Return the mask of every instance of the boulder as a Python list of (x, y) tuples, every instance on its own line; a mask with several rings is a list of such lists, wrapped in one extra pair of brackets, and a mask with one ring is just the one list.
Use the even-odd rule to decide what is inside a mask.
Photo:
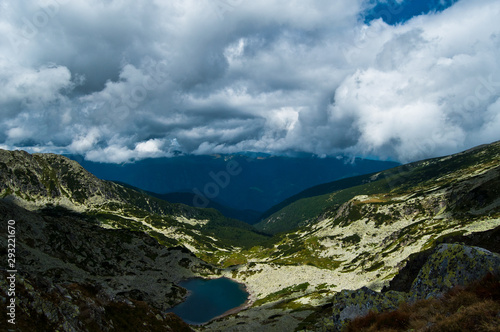
[(431, 253), (421, 268), (412, 284), (410, 291), (408, 292), (390, 290), (382, 293), (376, 292), (366, 287), (355, 290), (343, 290), (334, 296), (332, 302), (333, 308), (331, 317), (322, 323), (323, 327), (327, 326), (328, 330), (341, 331), (347, 323), (355, 318), (364, 316), (370, 312), (378, 312), (394, 310), (403, 302), (410, 302), (439, 296), (453, 287), (459, 285), (465, 285), (482, 278), (489, 273), (500, 274), (500, 255), (479, 247), (468, 246), (460, 244), (439, 244)]
[(376, 292), (366, 287), (364, 287), (357, 290), (344, 290), (336, 294), (333, 300), (333, 304), (332, 321), (329, 327), (334, 327), (338, 330), (341, 331), (345, 325), (352, 319), (366, 315), (371, 311), (378, 312), (396, 309), (401, 302), (405, 302), (407, 299), (407, 294), (402, 292), (391, 291), (384, 293)]
[(500, 273), (500, 255), (479, 247), (467, 246), (459, 244), (445, 244), (438, 245), (420, 270), (411, 287), (410, 293), (412, 300), (435, 297), (458, 285), (465, 285), (482, 278), (488, 273)]

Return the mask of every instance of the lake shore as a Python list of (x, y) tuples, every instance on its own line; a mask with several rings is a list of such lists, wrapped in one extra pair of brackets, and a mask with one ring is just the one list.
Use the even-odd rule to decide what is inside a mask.
[[(211, 276), (207, 278), (198, 277), (192, 278), (188, 278), (179, 283), (178, 285), (188, 290), (184, 296), (184, 302), (179, 303), (179, 304), (168, 311), (172, 312), (180, 316), (185, 322), (194, 327), (197, 326), (203, 326), (213, 321), (239, 312), (251, 306), (255, 301), (255, 296), (247, 290), (247, 285), (236, 280), (225, 276), (216, 278)], [(226, 311), (225, 311), (218, 315), (210, 319), (205, 321), (197, 319), (193, 319), (191, 314), (185, 312), (186, 308), (182, 308), (184, 315), (176, 311), (176, 307), (178, 309), (191, 300), (194, 293), (196, 292), (184, 283), (196, 281), (205, 283), (211, 281), (219, 280), (221, 279), (225, 279), (233, 285), (233, 289), (230, 293), (235, 294), (241, 292), (247, 296), (241, 298), (239, 302), (233, 303), (236, 304), (241, 303), (241, 304)], [(217, 297), (221, 293), (216, 293), (211, 296)]]
[(239, 284), (241, 289), (247, 293), (248, 295), (247, 300), (242, 304), (241, 305), (228, 310), (220, 315), (215, 317), (209, 321), (198, 325), (200, 326), (208, 324), (216, 320), (235, 314), (248, 308), (252, 306), (256, 299), (255, 295), (251, 293), (248, 289), (247, 285), (234, 278), (226, 276), (223, 277), (231, 280)]
[(204, 323), (203, 325), (211, 322), (218, 319), (223, 318), (230, 315), (235, 314), (252, 306), (252, 305), (255, 301), (255, 300), (252, 295), (249, 295), (248, 299), (241, 305), (237, 307), (231, 309), (216, 317), (215, 317), (208, 322)]

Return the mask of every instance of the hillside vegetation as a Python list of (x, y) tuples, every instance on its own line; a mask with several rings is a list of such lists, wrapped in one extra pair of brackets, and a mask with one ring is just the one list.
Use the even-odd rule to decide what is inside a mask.
[[(341, 180), (313, 187), (298, 194), (271, 209), (264, 214), (265, 219), (256, 225), (258, 229), (272, 233), (277, 233), (291, 230), (309, 223), (317, 222), (321, 218), (330, 217), (338, 211), (341, 205), (358, 195), (367, 195), (384, 194), (389, 199), (389, 194), (395, 197), (433, 190), (443, 189), (454, 182), (464, 179), (468, 176), (475, 176), (499, 166), (500, 143), (496, 143), (482, 146), (451, 156), (426, 160), (412, 163), (381, 172)], [(496, 197), (497, 192), (489, 193), (490, 199)]]
[(203, 252), (208, 259), (212, 252), (248, 246), (267, 240), (268, 237), (258, 232), (246, 223), (225, 217), (219, 212), (213, 209), (200, 209), (181, 204), (175, 204), (153, 197), (142, 191), (112, 182), (100, 180), (87, 171), (76, 162), (62, 156), (51, 154), (31, 154), (21, 151), (8, 151), (0, 150), (0, 197), (13, 200), (22, 206), (32, 210), (50, 206), (60, 206), (97, 218), (104, 228), (124, 228), (148, 233), (164, 245), (171, 246), (183, 245), (196, 252)]
[[(395, 310), (401, 303), (436, 296), (455, 285), (480, 278), (483, 272), (499, 272), (500, 257), (476, 246), (483, 244), (495, 252), (498, 239), (487, 240), (489, 235), (467, 246), (456, 244), (479, 234), (489, 234), (500, 225), (500, 143), (496, 142), (450, 156), (421, 161), (373, 174), (346, 179), (311, 188), (280, 205), (255, 228), (243, 222), (225, 217), (215, 209), (202, 209), (167, 202), (137, 189), (98, 179), (75, 162), (57, 155), (0, 150), (0, 209), (7, 218), (19, 220), (22, 230), (18, 243), (29, 264), (24, 267), (24, 289), (35, 288), (21, 297), (27, 312), (37, 312), (42, 302), (53, 311), (51, 325), (62, 327), (71, 315), (76, 323), (105, 310), (104, 322), (110, 319), (118, 306), (130, 316), (134, 307), (151, 313), (170, 307), (181, 300), (184, 291), (175, 285), (181, 278), (199, 276), (212, 278), (226, 276), (244, 284), (250, 295), (250, 305), (238, 313), (217, 319), (194, 329), (208, 331), (234, 330), (239, 331), (327, 330), (345, 326), (350, 320), (368, 313), (368, 304), (378, 311)], [(71, 297), (64, 300), (55, 295), (44, 297), (45, 287), (39, 287), (39, 279), (52, 286)], [(86, 312), (77, 294), (88, 302), (103, 294), (111, 298)], [(153, 326), (169, 320), (174, 325), (180, 323), (175, 318), (154, 314), (149, 323)], [(62, 301), (73, 310), (59, 311), (58, 301)], [(88, 284), (99, 284), (98, 289), (90, 289)], [(144, 301), (148, 306), (136, 305), (135, 301)]]
[[(365, 183), (321, 195), (298, 200), (276, 213), (261, 224), (283, 231), (276, 234), (272, 243), (255, 247), (232, 255), (226, 262), (239, 265), (233, 267), (232, 276), (246, 284), (263, 306), (253, 309), (257, 312), (266, 306), (268, 313), (292, 310), (292, 314), (272, 319), (277, 326), (294, 317), (297, 325), (315, 309), (328, 304), (336, 293), (346, 289), (357, 289), (365, 286), (376, 291), (382, 290), (396, 276), (412, 254), (433, 248), (447, 238), (454, 238), (500, 227), (500, 143), (496, 142), (451, 156), (418, 162), (368, 176)], [(306, 283), (308, 288), (298, 292), (292, 287)], [(224, 321), (220, 326), (234, 326), (238, 320), (230, 324)], [(278, 301), (273, 294), (282, 294)], [(293, 227), (287, 231), (290, 221)]]

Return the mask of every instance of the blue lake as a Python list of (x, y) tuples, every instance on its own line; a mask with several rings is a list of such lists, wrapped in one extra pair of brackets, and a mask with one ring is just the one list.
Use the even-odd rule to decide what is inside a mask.
[(240, 306), (245, 303), (249, 295), (242, 284), (237, 283), (228, 278), (208, 279), (194, 278), (180, 282), (179, 286), (187, 289), (189, 294), (186, 300), (168, 311), (176, 314), (189, 324), (200, 324), (205, 323), (214, 318), (221, 315), (229, 310)]

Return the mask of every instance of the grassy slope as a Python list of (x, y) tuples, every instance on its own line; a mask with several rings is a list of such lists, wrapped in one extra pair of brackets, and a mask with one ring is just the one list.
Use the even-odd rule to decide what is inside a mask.
[[(197, 208), (179, 203), (171, 203), (159, 198), (151, 196), (146, 192), (131, 186), (119, 186), (125, 189), (124, 192), (133, 205), (147, 211), (150, 204), (146, 204), (146, 197), (148, 202), (154, 202), (165, 209), (171, 215), (180, 215), (189, 216), (201, 220), (208, 220), (207, 224), (203, 226), (195, 226), (185, 225), (186, 229), (191, 229), (195, 231), (201, 231), (206, 235), (213, 236), (227, 245), (248, 248), (267, 240), (270, 237), (258, 231), (252, 226), (239, 220), (226, 217), (218, 211), (212, 208)], [(172, 219), (168, 220), (164, 218), (153, 217), (151, 218), (158, 223), (158, 226), (171, 226), (176, 222)], [(194, 233), (189, 234), (194, 237), (201, 238)], [(154, 213), (156, 211), (149, 211)]]
[[(195, 208), (183, 204), (171, 203), (149, 195), (143, 191), (108, 181), (98, 179), (75, 162), (63, 156), (52, 154), (31, 154), (21, 151), (10, 151), (0, 150), (0, 198), (12, 195), (30, 202), (39, 202), (43, 205), (52, 203), (57, 205), (62, 201), (71, 202), (77, 207), (84, 207), (87, 212), (98, 217), (104, 223), (116, 227), (148, 232), (165, 245), (175, 245), (182, 244), (155, 231), (137, 220), (143, 220), (160, 228), (175, 227), (208, 248), (216, 241), (223, 247), (250, 247), (265, 240), (269, 237), (258, 232), (251, 226), (238, 220), (227, 218), (214, 209)], [(175, 219), (179, 217), (209, 221), (205, 224), (193, 225), (186, 223), (180, 223)], [(215, 241), (208, 237), (214, 237)]]
[[(274, 234), (291, 230), (318, 219), (325, 215), (332, 215), (341, 205), (357, 195), (366, 195), (382, 193), (410, 193), (425, 188), (448, 185), (453, 179), (446, 177), (452, 174), (465, 175), (473, 169), (475, 165), (498, 164), (500, 152), (500, 142), (482, 146), (444, 158), (436, 158), (412, 163), (381, 172), (376, 176), (372, 174), (341, 180), (311, 188), (290, 199), (292, 203), (282, 208), (259, 223), (255, 225), (257, 229)], [(319, 195), (310, 197), (315, 193)], [(276, 207), (282, 207), (282, 203)], [(273, 208), (270, 212), (277, 209)]]

